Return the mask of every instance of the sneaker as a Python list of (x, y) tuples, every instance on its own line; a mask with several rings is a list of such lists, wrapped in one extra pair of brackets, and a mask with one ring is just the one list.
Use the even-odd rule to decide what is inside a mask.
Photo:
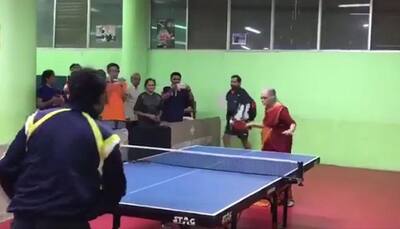
[(270, 207), (271, 203), (266, 199), (263, 199), (259, 201), (254, 204), (255, 206), (262, 207), (267, 208), (265, 207)]
[(294, 200), (288, 200), (287, 205), (287, 207), (293, 207), (295, 204)]

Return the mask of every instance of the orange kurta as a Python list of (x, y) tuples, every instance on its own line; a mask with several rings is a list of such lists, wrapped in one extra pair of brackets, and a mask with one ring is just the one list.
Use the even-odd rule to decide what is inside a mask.
[(124, 98), (126, 90), (126, 86), (127, 87), (125, 83), (117, 82), (116, 82), (111, 83), (110, 81), (107, 85), (106, 91), (107, 97), (107, 102), (105, 105), (103, 112), (101, 116), (102, 120), (111, 121), (124, 121), (126, 120), (125, 116), (124, 105)]
[(288, 136), (281, 133), (289, 129), (291, 124), (296, 123), (291, 117), (288, 111), (287, 107), (277, 102), (273, 107), (265, 110), (265, 116), (263, 121), (262, 140), (263, 146), (262, 150), (266, 151), (270, 151), (283, 152), (290, 153), (292, 146), (292, 136)]

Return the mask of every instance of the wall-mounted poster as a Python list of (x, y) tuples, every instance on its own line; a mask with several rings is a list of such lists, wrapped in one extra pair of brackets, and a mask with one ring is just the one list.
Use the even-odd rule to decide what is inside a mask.
[(246, 45), (247, 43), (247, 33), (233, 33), (232, 36), (232, 45)]
[(99, 42), (112, 42), (116, 41), (116, 25), (97, 25), (96, 28), (96, 41)]
[(157, 26), (157, 36), (158, 42), (157, 47), (160, 48), (174, 48), (175, 46), (175, 24), (173, 19), (163, 19), (158, 21)]

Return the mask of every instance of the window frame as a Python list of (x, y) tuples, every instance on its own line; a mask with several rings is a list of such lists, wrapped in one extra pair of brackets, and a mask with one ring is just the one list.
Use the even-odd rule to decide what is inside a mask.
[[(342, 52), (393, 52), (398, 53), (400, 50), (373, 50), (371, 47), (371, 40), (373, 25), (372, 26), (373, 18), (373, 10), (374, 0), (370, 0), (369, 17), (368, 41), (368, 45), (367, 49), (326, 49), (321, 49), (321, 32), (322, 20), (323, 2), (328, 0), (319, 0), (318, 14), (317, 37), (317, 45), (316, 49), (296, 49), (298, 50), (291, 49), (275, 49), (274, 46), (275, 15), (275, 4), (277, 0), (271, 0), (271, 8), (270, 43), (270, 50), (252, 50), (230, 49), (231, 35), (230, 37), (231, 27), (231, 9), (232, 1), (228, 0), (227, 12), (227, 35), (226, 33), (227, 40), (226, 49), (203, 49), (199, 50), (193, 49), (195, 51), (216, 51), (239, 52), (256, 52), (254, 53), (262, 52), (266, 53), (281, 52)], [(188, 37), (186, 38), (187, 42), (186, 49), (152, 49), (151, 47), (147, 47), (152, 51), (169, 51), (174, 50), (189, 51), (188, 46)], [(189, 25), (189, 16), (188, 18), (190, 0), (186, 0), (186, 17), (187, 25)], [(186, 33), (188, 34), (190, 27), (188, 26)], [(151, 19), (151, 10), (150, 8), (149, 18)], [(149, 40), (152, 38), (149, 32)]]
[(189, 24), (189, 0), (185, 0), (186, 7), (185, 10), (186, 29), (185, 32), (185, 42), (186, 40), (185, 48), (156, 48), (152, 47), (152, 28), (153, 24), (152, 17), (152, 1), (150, 0), (150, 5), (148, 8), (149, 11), (148, 16), (148, 42), (147, 46), (148, 50), (166, 51), (171, 50), (176, 50), (185, 51), (189, 50), (188, 47), (188, 40), (189, 34), (188, 36)]
[[(43, 47), (38, 47), (36, 48), (45, 49), (108, 49), (106, 50), (120, 49), (122, 48), (122, 44), (121, 42), (121, 47), (91, 47), (90, 35), (91, 29), (91, 12), (92, 0), (86, 0), (87, 2), (86, 23), (87, 23), (86, 30), (86, 42), (85, 47), (56, 47), (56, 23), (57, 13), (56, 15), (57, 9), (57, 4), (58, 0), (53, 0), (53, 23), (52, 40), (52, 44), (51, 46)], [(123, 10), (122, 9), (121, 14), (122, 15), (123, 14)], [(151, 8), (150, 10), (150, 15), (151, 13)], [(123, 29), (122, 32), (123, 34)]]
[[(358, 50), (356, 49), (351, 50), (345, 49), (321, 49), (321, 28), (323, 4), (325, 0), (319, 0), (318, 17), (317, 44), (317, 48), (315, 49), (296, 50), (286, 49), (275, 49), (274, 44), (275, 18), (276, 0), (271, 0), (271, 7), (270, 44), (270, 50), (250, 50), (230, 49), (231, 35), (230, 37), (231, 27), (231, 8), (232, 2), (231, 0), (227, 0), (228, 3), (227, 8), (227, 23), (226, 46), (225, 51), (232, 52), (308, 52), (386, 52), (400, 52), (400, 50), (380, 50), (372, 49), (373, 12), (374, 4), (374, 0), (369, 0), (370, 4), (369, 11), (368, 45), (367, 49)], [(96, 47), (90, 47), (91, 11), (92, 0), (87, 0), (87, 20), (86, 43), (86, 49), (120, 49), (123, 47), (104, 47), (100, 48)], [(189, 24), (189, 8), (190, 0), (186, 0), (186, 22), (187, 26), (186, 35), (186, 44), (184, 49), (152, 49), (149, 42), (147, 49), (151, 50), (155, 50), (159, 51), (164, 50), (166, 51), (171, 50), (182, 50), (189, 51), (189, 42), (188, 38)], [(47, 47), (36, 47), (41, 49), (52, 48), (56, 48), (55, 40), (56, 34), (56, 18), (57, 0), (54, 0), (53, 15), (53, 24), (52, 45)], [(149, 28), (151, 28), (151, 7), (149, 7)], [(207, 51), (207, 50), (220, 51), (225, 49), (200, 49)], [(61, 49), (84, 49), (79, 47), (63, 48)], [(149, 30), (148, 39), (151, 40), (151, 30)]]
[(230, 37), (231, 25), (230, 27), (231, 20), (230, 22), (231, 14), (231, 0), (226, 0), (227, 7), (226, 22), (226, 42), (225, 47), (224, 49), (200, 48), (189, 48), (189, 37), (190, 21), (189, 17), (190, 11), (189, 13), (190, 5), (190, 0), (187, 0), (187, 11), (186, 9), (187, 16), (186, 21), (187, 19), (187, 31), (186, 29), (187, 35), (187, 40), (186, 51), (190, 50), (197, 51), (229, 51), (231, 50), (229, 46), (231, 40)]

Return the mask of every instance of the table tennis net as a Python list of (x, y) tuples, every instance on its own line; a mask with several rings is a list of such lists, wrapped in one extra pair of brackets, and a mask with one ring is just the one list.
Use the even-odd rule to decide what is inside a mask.
[(201, 152), (182, 151), (176, 150), (171, 150), (160, 154), (138, 160), (144, 162), (149, 162), (167, 165), (192, 168), (212, 170), (259, 175), (266, 175), (283, 177), (294, 174), (299, 167), (297, 161), (282, 160), (276, 159), (242, 155), (217, 154)]

